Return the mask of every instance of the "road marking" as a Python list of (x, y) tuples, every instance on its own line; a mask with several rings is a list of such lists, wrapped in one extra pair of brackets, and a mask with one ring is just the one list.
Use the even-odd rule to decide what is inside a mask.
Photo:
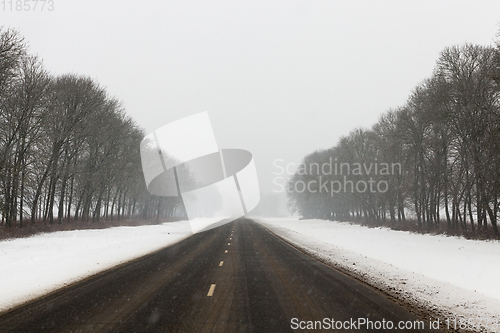
[(219, 266), (222, 266), (224, 262), (222, 261), (221, 260)]
[(228, 250), (225, 250), (225, 253), (228, 253)]
[(207, 296), (213, 296), (214, 290), (216, 286), (216, 284), (211, 284), (210, 288), (208, 292)]

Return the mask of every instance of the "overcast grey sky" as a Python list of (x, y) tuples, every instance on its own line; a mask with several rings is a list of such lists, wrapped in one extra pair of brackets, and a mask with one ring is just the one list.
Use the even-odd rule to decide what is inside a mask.
[(500, 1), (318, 1), (206, 1), (140, 1), (54, 0), (54, 11), (19, 11), (0, 8), (0, 26), (17, 28), (29, 43), (31, 52), (43, 58), (46, 68), (54, 74), (75, 73), (91, 76), (123, 103), (128, 114), (149, 132), (169, 122), (197, 112), (208, 110), (220, 148), (245, 148), (254, 154), (262, 190), (271, 191), (274, 158), (297, 163), (308, 153), (335, 145), (339, 137), (358, 127), (371, 127), (385, 110), (402, 105), (416, 85), (431, 74), (439, 53), (444, 47), (466, 42), (489, 45), (494, 43), (500, 20)]

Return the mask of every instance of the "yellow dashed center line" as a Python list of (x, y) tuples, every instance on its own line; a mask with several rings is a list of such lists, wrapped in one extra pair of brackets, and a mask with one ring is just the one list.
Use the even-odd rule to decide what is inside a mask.
[(214, 290), (216, 286), (216, 284), (211, 284), (210, 288), (208, 292), (207, 296), (213, 296)]

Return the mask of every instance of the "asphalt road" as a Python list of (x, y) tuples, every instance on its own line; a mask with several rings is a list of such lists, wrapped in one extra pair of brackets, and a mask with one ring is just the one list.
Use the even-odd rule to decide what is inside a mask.
[[(400, 323), (411, 325), (420, 319), (379, 292), (305, 255), (273, 235), (264, 228), (251, 220), (238, 220), (221, 227), (197, 234), (181, 242), (78, 283), (25, 306), (0, 316), (0, 332), (229, 332), (321, 332), (334, 331), (327, 326), (342, 323), (344, 328), (334, 330), (341, 332), (388, 331), (389, 321), (396, 329)], [(307, 324), (316, 325), (316, 329), (307, 329)], [(357, 324), (364, 319), (367, 323), (362, 326)], [(414, 333), (428, 330), (411, 329)], [(428, 319), (423, 319), (427, 329)]]

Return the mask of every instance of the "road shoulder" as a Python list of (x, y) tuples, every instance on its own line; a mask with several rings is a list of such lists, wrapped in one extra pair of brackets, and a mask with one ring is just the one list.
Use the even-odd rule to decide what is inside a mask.
[(308, 255), (350, 276), (383, 292), (395, 301), (420, 317), (426, 317), (439, 318), (445, 330), (460, 325), (460, 320), (468, 321), (468, 329), (460, 331), (480, 332), (493, 332), (500, 327), (499, 314), (493, 310), (500, 308), (500, 301), (453, 285), (432, 279), (417, 273), (409, 271), (375, 259), (321, 241), (310, 236), (301, 235), (295, 230), (289, 229), (278, 223), (273, 223), (261, 218), (253, 219), (278, 237)]

